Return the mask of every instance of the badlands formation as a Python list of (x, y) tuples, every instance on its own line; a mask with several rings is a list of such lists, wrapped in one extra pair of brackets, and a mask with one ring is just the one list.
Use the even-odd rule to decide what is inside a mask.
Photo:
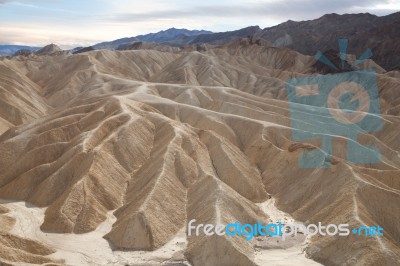
[[(285, 85), (287, 79), (318, 74), (314, 58), (285, 48), (276, 48), (242, 39), (223, 45), (186, 48), (180, 51), (149, 46), (145, 49), (118, 51), (101, 50), (71, 55), (63, 53), (17, 56), (0, 60), (0, 206), (0, 261), (5, 265), (47, 264), (56, 265), (319, 265), (394, 265), (400, 261), (400, 165), (398, 132), (400, 128), (400, 72), (386, 72), (371, 61), (366, 64), (379, 70), (377, 75), (383, 124), (383, 130), (360, 137), (360, 142), (378, 147), (382, 154), (381, 164), (357, 165), (346, 162), (346, 137), (336, 137), (334, 143), (334, 164), (332, 168), (310, 169), (299, 168), (297, 156), (306, 149), (319, 149), (319, 139), (306, 142), (293, 141)], [(283, 217), (304, 223), (331, 224), (349, 223), (351, 227), (365, 225), (379, 225), (384, 228), (384, 237), (337, 236), (304, 238), (293, 244), (270, 244), (266, 239), (248, 241), (238, 236), (189, 236), (185, 233), (187, 222), (195, 218), (198, 223), (227, 224), (238, 220), (241, 224), (278, 219)]]

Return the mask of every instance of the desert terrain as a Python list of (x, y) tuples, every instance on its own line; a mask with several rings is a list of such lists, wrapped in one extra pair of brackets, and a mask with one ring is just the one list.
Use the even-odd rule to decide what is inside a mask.
[[(256, 42), (251, 38), (241, 38), (224, 44), (189, 45), (182, 49), (154, 44), (129, 47), (122, 51), (99, 50), (70, 54), (51, 46), (39, 53), (0, 59), (0, 260), (3, 265), (45, 264), (50, 265), (328, 265), (396, 265), (400, 260), (400, 142), (398, 138), (400, 127), (400, 71), (387, 71), (369, 59), (358, 68), (375, 68), (377, 75), (383, 130), (362, 135), (359, 142), (377, 147), (383, 156), (380, 164), (354, 164), (346, 160), (346, 137), (336, 137), (333, 146), (335, 164), (330, 168), (305, 169), (298, 166), (298, 155), (305, 150), (320, 149), (320, 139), (301, 142), (293, 140), (286, 85), (289, 78), (321, 75), (315, 58), (284, 47), (275, 47), (267, 42)], [(243, 223), (286, 220), (304, 223), (347, 223), (354, 227), (366, 224), (383, 226), (385, 234), (381, 237), (340, 236), (296, 238), (286, 243), (274, 243), (266, 238), (247, 241), (242, 237), (216, 236), (187, 236), (186, 223), (193, 218), (200, 223), (225, 224), (236, 221)]]

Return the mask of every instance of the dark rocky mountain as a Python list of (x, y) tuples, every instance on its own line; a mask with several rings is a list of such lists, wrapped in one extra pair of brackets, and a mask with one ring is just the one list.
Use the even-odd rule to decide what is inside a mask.
[(173, 43), (178, 39), (183, 39), (204, 34), (209, 34), (213, 33), (211, 31), (199, 30), (193, 30), (181, 29), (171, 28), (166, 30), (165, 30), (155, 33), (151, 33), (149, 34), (136, 36), (137, 39), (144, 42), (152, 42), (161, 44), (166, 43)]
[(138, 41), (140, 42), (136, 42), (129, 45), (122, 45), (118, 46), (116, 50), (124, 51), (129, 50), (154, 50), (173, 53), (181, 51), (182, 50), (180, 47), (176, 47), (168, 45), (153, 43)]
[(141, 41), (135, 37), (126, 37), (128, 38), (123, 38), (112, 41), (99, 43), (93, 46), (92, 48), (97, 49), (115, 49), (119, 46), (124, 45), (129, 45), (136, 42)]
[(373, 53), (373, 60), (388, 70), (399, 68), (400, 54), (400, 12), (381, 17), (367, 13), (361, 14), (346, 14), (342, 15), (334, 14), (328, 14), (314, 20), (295, 22), (290, 20), (286, 22), (273, 27), (266, 28), (256, 34), (257, 37), (267, 40), (276, 46), (281, 46), (296, 50), (304, 54), (311, 55), (315, 54), (317, 51), (338, 50), (337, 40), (341, 38), (345, 38), (349, 40), (348, 53), (354, 54), (358, 56), (362, 54), (368, 48), (372, 49)]
[(234, 40), (237, 39), (254, 35), (261, 31), (261, 29), (257, 26), (250, 26), (245, 28), (234, 31), (223, 32), (210, 34), (204, 34), (197, 36), (190, 41), (189, 44), (202, 44), (206, 43), (211, 44), (223, 44)]
[(79, 47), (72, 50), (73, 55), (74, 54), (78, 54), (82, 53), (97, 50), (92, 46), (88, 46), (90, 47)]
[(22, 50), (36, 51), (40, 49), (40, 47), (23, 46), (19, 45), (0, 45), (0, 55), (12, 55), (17, 52), (17, 51)]
[(208, 44), (224, 44), (243, 37), (253, 36), (262, 31), (258, 26), (251, 26), (245, 28), (233, 31), (214, 33), (202, 30), (195, 30), (177, 29), (173, 28), (156, 33), (152, 33), (129, 38), (120, 39), (109, 42), (105, 42), (94, 45), (94, 48), (99, 49), (126, 49), (135, 43), (152, 43), (176, 46), (182, 46)]
[(103, 42), (92, 46), (96, 49), (119, 49), (123, 47), (127, 47), (131, 45), (136, 42), (144, 42), (162, 44), (166, 43), (175, 44), (179, 45), (185, 43), (186, 40), (191, 40), (196, 36), (202, 34), (209, 34), (213, 32), (202, 30), (192, 30), (172, 28), (155, 33), (150, 33), (145, 35), (141, 35), (134, 37), (123, 38), (108, 42)]

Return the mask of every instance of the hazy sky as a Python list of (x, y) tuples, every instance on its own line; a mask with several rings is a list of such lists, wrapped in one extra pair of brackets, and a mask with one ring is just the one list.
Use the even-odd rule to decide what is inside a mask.
[(100, 41), (109, 40), (162, 30), (172, 27), (194, 29), (204, 29), (214, 31), (222, 31), (233, 30), (252, 25), (258, 25), (263, 28), (289, 20), (304, 20), (317, 18), (327, 13), (363, 13), (368, 12), (373, 14), (382, 15), (400, 11), (400, 0), (264, 0), (223, 0), (219, 1), (203, 0), (199, 1), (177, 0), (169, 0), (165, 1), (157, 0), (139, 1), (133, 0), (0, 0), (0, 44), (13, 44), (44, 45), (50, 43), (56, 43), (63, 46), (90, 45)]

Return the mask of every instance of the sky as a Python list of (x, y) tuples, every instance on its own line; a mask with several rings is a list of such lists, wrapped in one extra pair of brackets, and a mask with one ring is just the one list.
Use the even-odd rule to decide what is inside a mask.
[(91, 45), (102, 41), (106, 41), (164, 30), (171, 27), (193, 29), (202, 29), (216, 32), (234, 30), (254, 25), (258, 25), (263, 28), (275, 25), (290, 19), (297, 21), (314, 19), (328, 13), (369, 13), (381, 16), (400, 11), (400, 0), (240, 0), (203, 0), (199, 1), (179, 0), (150, 0), (146, 1), (128, 0), (0, 0), (0, 44), (13, 44), (37, 46), (43, 46), (50, 43), (55, 43), (65, 48)]

